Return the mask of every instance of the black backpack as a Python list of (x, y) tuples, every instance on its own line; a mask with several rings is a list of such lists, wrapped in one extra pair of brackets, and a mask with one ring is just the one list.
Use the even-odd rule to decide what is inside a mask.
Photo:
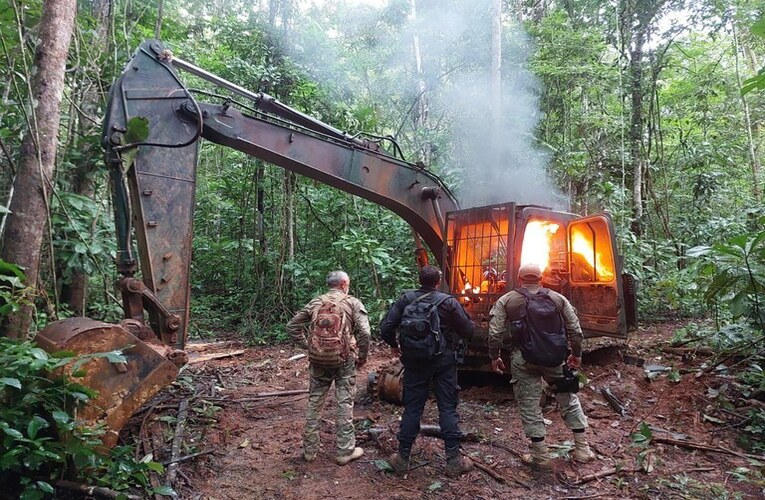
[(517, 288), (514, 290), (524, 296), (525, 300), (521, 318), (512, 322), (511, 327), (515, 346), (519, 348), (524, 359), (528, 362), (536, 365), (548, 367), (556, 367), (563, 363), (568, 354), (568, 346), (565, 325), (561, 312), (550, 296), (548, 289), (542, 288), (535, 295), (524, 288)]
[(440, 320), (437, 307), (451, 296), (433, 292), (429, 292), (417, 297), (412, 293), (404, 295), (410, 302), (405, 306), (399, 326), (399, 341), (402, 357), (406, 361), (413, 361), (417, 362), (430, 360), (442, 353), (445, 347), (445, 341), (440, 331)]

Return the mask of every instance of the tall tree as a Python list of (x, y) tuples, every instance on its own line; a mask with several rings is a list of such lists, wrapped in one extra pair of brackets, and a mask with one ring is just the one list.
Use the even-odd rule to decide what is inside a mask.
[[(31, 82), (31, 108), (29, 129), (22, 143), (22, 158), (14, 184), (14, 196), (10, 203), (11, 214), (8, 219), (0, 255), (4, 260), (16, 263), (25, 269), (29, 287), (36, 287), (39, 273), (41, 249), (49, 212), (48, 207), (49, 197), (53, 186), (52, 179), (54, 171), (62, 95), (64, 91), (65, 67), (74, 25), (74, 17), (77, 10), (76, 0), (46, 0), (43, 6), (39, 32), (39, 41), (35, 53), (35, 72)], [(25, 337), (31, 324), (33, 312), (31, 307), (26, 307), (12, 316), (3, 328), (5, 334), (12, 337)]]
[[(104, 93), (100, 83), (103, 67), (101, 54), (108, 54), (109, 38), (109, 27), (113, 10), (113, 0), (92, 0), (91, 5), (91, 13), (95, 26), (88, 43), (80, 43), (77, 52), (82, 70), (77, 73), (72, 96), (69, 117), (71, 131), (67, 154), (74, 154), (77, 158), (72, 161), (74, 168), (71, 173), (70, 188), (71, 192), (92, 199), (96, 193), (94, 179), (98, 165), (102, 160), (102, 152), (97, 140), (101, 122), (98, 114), (104, 103)], [(61, 282), (61, 300), (75, 315), (82, 316), (85, 310), (89, 273), (80, 266), (71, 270)], [(160, 0), (158, 19), (160, 25), (162, 4)]]

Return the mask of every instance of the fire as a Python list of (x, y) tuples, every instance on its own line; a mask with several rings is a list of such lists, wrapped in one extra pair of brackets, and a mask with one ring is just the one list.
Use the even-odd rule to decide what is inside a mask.
[(585, 235), (583, 231), (574, 228), (571, 232), (571, 249), (572, 253), (577, 254), (583, 258), (592, 270), (595, 270), (596, 274), (595, 278), (599, 281), (609, 281), (613, 279), (614, 275), (613, 270), (610, 265), (610, 256), (604, 257), (601, 251), (594, 251), (593, 241)]
[(523, 240), (520, 265), (531, 263), (539, 265), (543, 272), (550, 266), (550, 251), (552, 239), (554, 235), (561, 226), (558, 224), (538, 220), (534, 220), (527, 223)]

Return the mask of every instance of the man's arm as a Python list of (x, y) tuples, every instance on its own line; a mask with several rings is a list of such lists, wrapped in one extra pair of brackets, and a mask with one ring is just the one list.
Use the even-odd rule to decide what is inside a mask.
[(561, 312), (565, 323), (566, 333), (571, 353), (567, 361), (568, 366), (574, 369), (578, 369), (581, 364), (583, 337), (581, 326), (575, 309), (571, 303), (563, 296), (559, 295), (561, 302)]
[(368, 313), (365, 307), (361, 301), (357, 299), (354, 299), (353, 308), (353, 315), (354, 329), (353, 333), (356, 339), (356, 343), (358, 350), (358, 357), (359, 361), (366, 360), (369, 352), (371, 331), (368, 318)]
[(490, 311), (490, 315), (488, 337), (488, 341), (489, 355), (492, 360), (499, 358), (503, 342), (504, 335), (507, 330), (507, 313), (505, 308), (509, 295), (509, 293), (499, 298), (495, 303)]
[(286, 324), (286, 329), (293, 343), (302, 348), (307, 349), (307, 327), (311, 320), (311, 312), (318, 299), (315, 299), (310, 302), (294, 315), (292, 319)]
[(383, 319), (380, 325), (380, 331), (382, 339), (390, 346), (393, 348), (398, 348), (397, 330), (400, 323), (404, 307), (405, 297), (401, 296), (390, 308)]
[(470, 343), (474, 335), (475, 326), (473, 322), (467, 314), (461, 304), (453, 297), (451, 297), (446, 301), (451, 308), (452, 324), (455, 333)]

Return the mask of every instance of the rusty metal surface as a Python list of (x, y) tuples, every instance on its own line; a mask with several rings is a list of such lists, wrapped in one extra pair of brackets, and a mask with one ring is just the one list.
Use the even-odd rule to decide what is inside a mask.
[[(443, 265), (443, 236), (442, 221), (438, 211), (449, 212), (459, 208), (456, 200), (436, 176), (423, 169), (378, 151), (362, 147), (353, 142), (326, 136), (276, 120), (268, 115), (247, 116), (231, 106), (199, 103), (203, 117), (203, 138), (228, 146), (336, 188), (361, 197), (389, 209), (403, 218), (416, 230), (433, 253), (437, 261)], [(196, 115), (193, 107), (183, 106), (190, 120)]]
[[(137, 247), (142, 281), (162, 306), (181, 319), (176, 331), (168, 328), (161, 309), (143, 299), (125, 299), (126, 317), (142, 321), (144, 315), (142, 309), (146, 309), (152, 327), (165, 344), (183, 348), (188, 320), (189, 280), (199, 129), (198, 124), (179, 119), (175, 111), (181, 103), (189, 98), (171, 67), (157, 57), (162, 48), (146, 41), (136, 52), (120, 78), (112, 85), (103, 138), (108, 166), (112, 170), (115, 212), (119, 234), (118, 267), (122, 275), (131, 276), (135, 271), (135, 264), (124, 260), (133, 256), (133, 246)], [(142, 117), (148, 120), (149, 136), (138, 149), (133, 165), (124, 167), (117, 159), (125, 153), (126, 131), (131, 118)], [(127, 167), (126, 174), (121, 171)]]
[(399, 359), (380, 369), (377, 374), (374, 389), (377, 396), (380, 399), (393, 404), (401, 405), (403, 400), (403, 374), (404, 368)]
[[(72, 379), (98, 392), (98, 396), (87, 404), (78, 414), (78, 418), (88, 422), (106, 424), (108, 432), (101, 438), (105, 445), (111, 447), (116, 443), (119, 431), (136, 410), (160, 390), (177, 378), (178, 368), (157, 351), (162, 352), (166, 347), (160, 346), (156, 349), (131, 334), (120, 326), (96, 321), (88, 318), (72, 318), (51, 323), (38, 333), (35, 340), (45, 351), (52, 352), (65, 350), (84, 355), (121, 350), (128, 361), (124, 364), (115, 364), (102, 357), (89, 360), (82, 367), (87, 375)], [(63, 370), (71, 377), (70, 365)]]

